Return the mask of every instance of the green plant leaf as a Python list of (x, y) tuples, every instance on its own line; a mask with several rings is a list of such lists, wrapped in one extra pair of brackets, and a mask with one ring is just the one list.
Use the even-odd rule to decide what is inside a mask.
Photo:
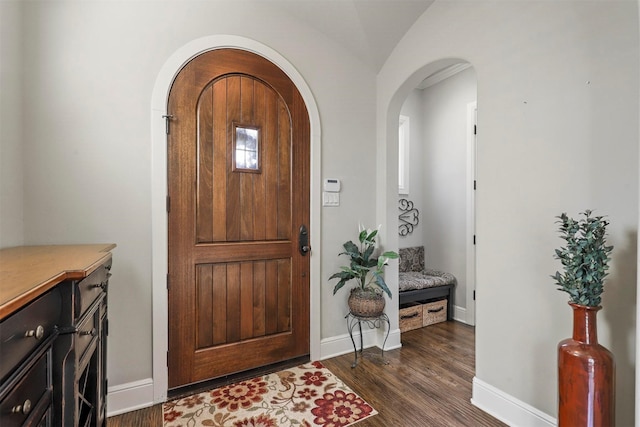
[(342, 279), (336, 284), (333, 290), (333, 292), (334, 296), (337, 292), (339, 290), (344, 286), (347, 281), (348, 280)]
[(392, 295), (390, 290), (386, 284), (386, 283), (381, 275), (377, 273), (374, 273), (375, 281), (375, 283), (390, 297), (388, 298), (392, 298)]

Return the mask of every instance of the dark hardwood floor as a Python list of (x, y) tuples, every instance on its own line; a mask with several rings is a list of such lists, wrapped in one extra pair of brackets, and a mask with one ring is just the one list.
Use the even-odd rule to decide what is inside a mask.
[[(449, 321), (402, 333), (402, 348), (385, 352), (383, 361), (379, 348), (366, 349), (355, 368), (351, 368), (354, 358), (353, 353), (321, 361), (324, 365), (377, 410), (380, 414), (356, 424), (360, 427), (497, 427), (506, 425), (470, 404), (472, 381), (475, 370), (475, 338), (474, 328), (455, 321)], [(162, 426), (162, 405), (108, 418), (108, 427), (151, 426)]]

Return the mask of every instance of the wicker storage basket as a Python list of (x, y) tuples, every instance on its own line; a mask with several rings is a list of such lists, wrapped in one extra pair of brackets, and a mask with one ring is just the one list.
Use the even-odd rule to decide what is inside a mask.
[(400, 328), (401, 332), (404, 332), (415, 329), (423, 327), (423, 308), (422, 304), (415, 303), (411, 303), (406, 306), (401, 307), (399, 311), (399, 320)]
[(437, 323), (442, 322), (447, 320), (447, 298), (442, 300), (426, 303), (422, 305), (423, 311), (422, 319), (423, 323), (422, 327)]

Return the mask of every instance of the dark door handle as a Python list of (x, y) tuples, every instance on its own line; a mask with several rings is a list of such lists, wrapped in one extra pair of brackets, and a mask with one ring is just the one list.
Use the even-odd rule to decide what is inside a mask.
[(299, 250), (301, 254), (301, 255), (305, 256), (311, 249), (309, 245), (308, 234), (308, 233), (307, 229), (305, 225), (301, 225), (299, 231)]

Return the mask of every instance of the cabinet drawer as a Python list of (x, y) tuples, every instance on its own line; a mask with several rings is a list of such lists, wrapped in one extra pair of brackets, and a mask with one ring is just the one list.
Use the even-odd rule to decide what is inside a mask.
[(75, 348), (76, 360), (82, 365), (82, 361), (88, 351), (92, 352), (95, 345), (93, 345), (98, 339), (100, 316), (100, 309), (103, 300), (102, 298), (101, 302), (94, 306), (91, 310), (80, 322), (75, 333)]
[(13, 389), (8, 392), (7, 396), (0, 401), (0, 418), (2, 421), (2, 427), (22, 426), (27, 420), (38, 421), (46, 420), (46, 413), (50, 409), (52, 397), (52, 389), (50, 383), (51, 374), (50, 369), (51, 351), (49, 350), (43, 354), (31, 368), (17, 384)]
[(4, 381), (9, 374), (39, 346), (55, 333), (55, 325), (59, 322), (62, 306), (61, 295), (59, 289), (55, 288), (50, 291), (0, 323), (0, 346), (2, 353), (2, 363), (0, 363), (0, 381)]
[(109, 272), (110, 265), (102, 265), (84, 279), (74, 283), (75, 288), (74, 292), (76, 296), (75, 300), (74, 315), (76, 319), (80, 318), (84, 313), (92, 304), (97, 298), (107, 291)]

